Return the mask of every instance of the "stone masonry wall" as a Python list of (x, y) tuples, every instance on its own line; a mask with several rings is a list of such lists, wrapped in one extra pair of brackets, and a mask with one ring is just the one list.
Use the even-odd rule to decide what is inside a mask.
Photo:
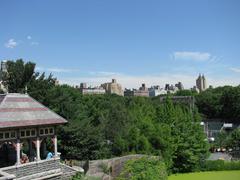
[(122, 170), (123, 166), (124, 166), (125, 162), (131, 159), (137, 159), (147, 155), (129, 155), (127, 156), (126, 156), (115, 158), (103, 160), (98, 160), (90, 161), (89, 164), (89, 170), (87, 173), (87, 175), (93, 176), (104, 177), (104, 174), (102, 166), (105, 166), (112, 170), (111, 171), (110, 173), (109, 171), (109, 175), (112, 177), (109, 179), (113, 179), (119, 175)]
[(25, 176), (34, 174), (43, 172), (60, 168), (60, 160), (58, 159), (56, 160), (47, 160), (43, 162), (44, 161), (39, 162), (35, 162), (22, 165), (18, 167), (19, 166), (9, 168), (9, 169), (3, 171), (8, 173), (9, 174), (13, 174), (18, 178), (24, 177)]
[(61, 169), (62, 174), (54, 177), (48, 178), (53, 180), (58, 179), (66, 180), (71, 178), (71, 177), (77, 173), (77, 171), (72, 168), (61, 163), (60, 164), (60, 159), (52, 159), (50, 160), (46, 160), (38, 162), (34, 162), (25, 164), (18, 166), (14, 166), (3, 168), (0, 170), (3, 172), (7, 172), (5, 173), (11, 174), (16, 176), (16, 178), (21, 178), (26, 176), (44, 173), (49, 171), (54, 170)]

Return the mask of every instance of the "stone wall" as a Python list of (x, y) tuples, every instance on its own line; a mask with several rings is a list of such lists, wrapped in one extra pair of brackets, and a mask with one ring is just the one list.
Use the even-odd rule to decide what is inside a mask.
[[(107, 179), (113, 179), (119, 175), (122, 170), (125, 163), (127, 161), (131, 159), (137, 159), (145, 156), (147, 155), (130, 155), (126, 156), (109, 159), (103, 160), (98, 160), (90, 161), (89, 164), (89, 170), (87, 173), (87, 175), (91, 176), (104, 177)], [(104, 172), (104, 166), (106, 171), (107, 168), (109, 170), (106, 175), (106, 172)], [(106, 176), (108, 175), (111, 175), (107, 177)]]
[(57, 159), (46, 160), (24, 164), (17, 166), (13, 166), (0, 169), (1, 172), (11, 174), (9, 175), (13, 175), (18, 179), (28, 179), (30, 180), (36, 178), (42, 178), (46, 177), (48, 179), (70, 179), (70, 177), (74, 175), (78, 172), (72, 168), (65, 165), (61, 163), (59, 158), (55, 158)]

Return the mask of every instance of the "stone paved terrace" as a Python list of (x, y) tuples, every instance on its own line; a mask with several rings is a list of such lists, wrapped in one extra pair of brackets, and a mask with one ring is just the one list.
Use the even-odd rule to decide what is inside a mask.
[(27, 180), (54, 179), (60, 179), (65, 180), (69, 179), (78, 172), (77, 170), (65, 165), (61, 163), (60, 162), (60, 158), (54, 158), (54, 159), (38, 161), (39, 162), (33, 162), (25, 164), (14, 166), (7, 167), (3, 168), (0, 169), (0, 180)]

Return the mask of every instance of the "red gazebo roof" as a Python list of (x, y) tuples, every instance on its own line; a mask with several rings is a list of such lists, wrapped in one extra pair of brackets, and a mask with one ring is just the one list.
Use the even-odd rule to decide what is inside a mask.
[(40, 103), (28, 95), (27, 94), (9, 93), (10, 94), (0, 95), (0, 129), (5, 128), (10, 128), (21, 127), (32, 126), (53, 125), (58, 125), (67, 123), (67, 121), (63, 118)]

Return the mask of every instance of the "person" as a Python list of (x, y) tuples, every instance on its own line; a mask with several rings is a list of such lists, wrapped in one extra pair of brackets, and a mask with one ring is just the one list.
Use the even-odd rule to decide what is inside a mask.
[(23, 154), (21, 160), (21, 164), (24, 164), (29, 162), (28, 156), (25, 154)]
[(48, 152), (46, 159), (47, 160), (53, 158), (53, 153), (52, 152)]

